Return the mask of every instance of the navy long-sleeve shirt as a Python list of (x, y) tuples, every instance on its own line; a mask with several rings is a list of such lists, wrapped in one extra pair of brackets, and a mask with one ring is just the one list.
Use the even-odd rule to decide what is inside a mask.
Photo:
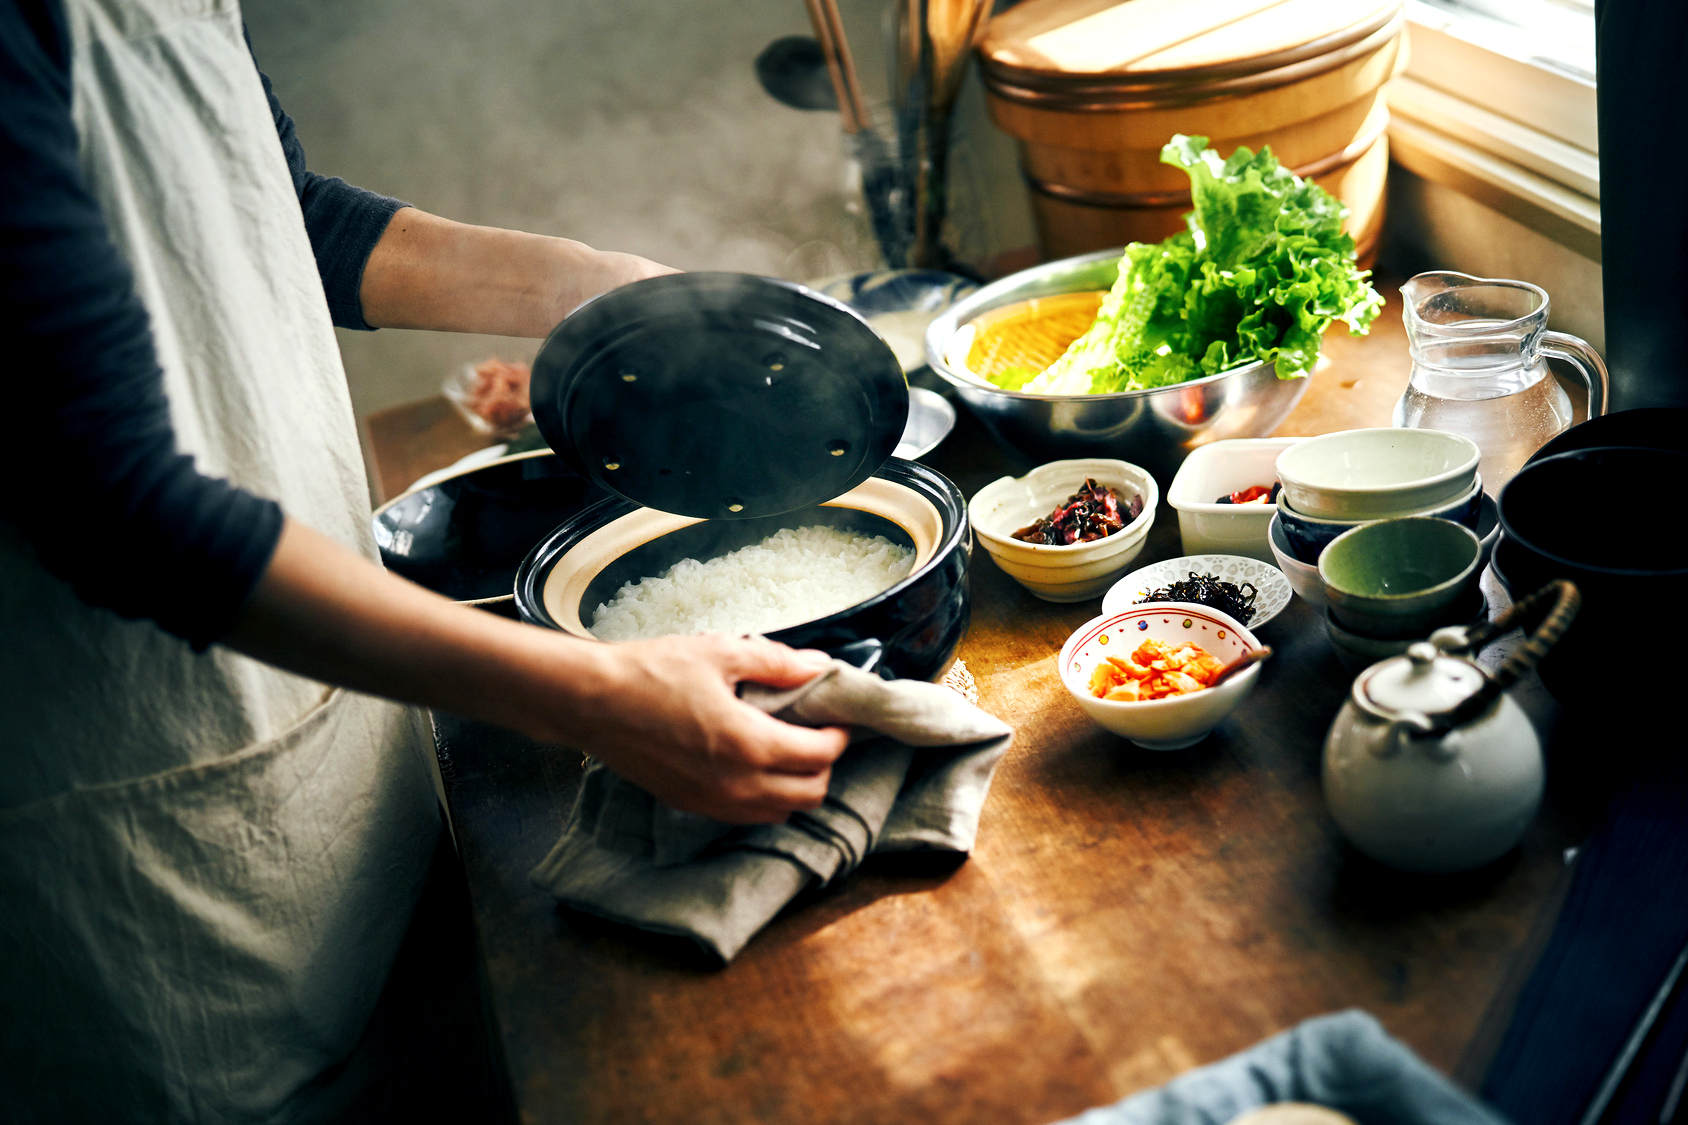
[[(13, 432), (0, 445), (0, 516), (21, 531), (50, 570), (70, 583), (83, 600), (134, 618), (148, 618), (201, 648), (223, 635), (238, 616), (272, 555), (284, 519), (278, 504), (197, 472), (192, 458), (177, 449), (146, 310), (135, 293), (132, 274), (82, 176), (71, 108), (71, 45), (61, 0), (0, 0), (0, 348), (3, 392)], [(262, 79), (335, 324), (367, 330), (358, 296), (364, 266), (400, 202), (309, 172), (295, 129)]]

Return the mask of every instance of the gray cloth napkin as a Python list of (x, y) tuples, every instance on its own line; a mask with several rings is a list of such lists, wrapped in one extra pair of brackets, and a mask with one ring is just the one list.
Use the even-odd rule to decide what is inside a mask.
[(923, 851), (970, 853), (992, 775), (1011, 738), (1011, 728), (946, 688), (921, 681), (888, 681), (836, 660), (828, 670), (797, 689), (782, 692), (747, 684), (742, 697), (782, 720), (811, 727), (842, 725), (852, 729), (851, 746), (834, 766), (828, 795), (821, 808), (794, 815), (783, 825), (739, 827), (672, 809), (594, 761), (589, 764), (564, 834), (530, 877), (567, 907), (653, 932), (688, 938), (725, 964), (800, 891), (842, 879), (872, 853)]
[(1346, 1114), (1362, 1125), (1506, 1125), (1506, 1119), (1456, 1087), (1390, 1035), (1368, 1013), (1352, 1010), (1310, 1019), (1233, 1056), (1183, 1074), (1165, 1085), (1070, 1119), (1061, 1125), (1224, 1125), (1246, 1111), (1281, 1102), (1314, 1103)]

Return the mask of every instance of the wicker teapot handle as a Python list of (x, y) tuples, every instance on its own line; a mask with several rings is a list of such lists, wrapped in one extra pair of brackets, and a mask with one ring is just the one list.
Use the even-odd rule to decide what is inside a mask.
[(1445, 731), (1466, 723), (1484, 712), (1498, 697), (1531, 671), (1560, 639), (1575, 617), (1581, 604), (1581, 593), (1571, 581), (1561, 579), (1553, 581), (1516, 603), (1494, 620), (1468, 631), (1462, 648), (1474, 652), (1488, 642), (1539, 615), (1541, 619), (1534, 631), (1488, 678), (1484, 686), (1453, 709), (1431, 717), (1437, 731)]

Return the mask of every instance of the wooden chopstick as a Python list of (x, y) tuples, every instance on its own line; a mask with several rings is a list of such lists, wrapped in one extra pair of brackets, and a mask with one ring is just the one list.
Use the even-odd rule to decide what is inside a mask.
[(1651, 1001), (1638, 1019), (1618, 1056), (1579, 1121), (1579, 1125), (1599, 1125), (1639, 1054), (1660, 1014), (1671, 999), (1688, 965), (1688, 944), (1685, 944), (1673, 963)]
[(1669, 1088), (1658, 1118), (1659, 1125), (1673, 1125), (1685, 1087), (1688, 1083), (1688, 1053), (1686, 1053), (1679, 1064)]
[(843, 127), (846, 134), (855, 135), (869, 127), (871, 121), (863, 98), (839, 12), (835, 0), (805, 0), (807, 9), (829, 71), (843, 121)]

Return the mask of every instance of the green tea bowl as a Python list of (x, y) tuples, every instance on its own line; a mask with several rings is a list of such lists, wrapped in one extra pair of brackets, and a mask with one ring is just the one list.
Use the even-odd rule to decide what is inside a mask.
[(1477, 587), (1482, 561), (1481, 541), (1473, 531), (1454, 521), (1425, 517), (1383, 520), (1358, 526), (1331, 541), (1319, 558), (1318, 571), (1331, 613), (1341, 625), (1356, 633), (1378, 639), (1423, 637), (1458, 615)]

